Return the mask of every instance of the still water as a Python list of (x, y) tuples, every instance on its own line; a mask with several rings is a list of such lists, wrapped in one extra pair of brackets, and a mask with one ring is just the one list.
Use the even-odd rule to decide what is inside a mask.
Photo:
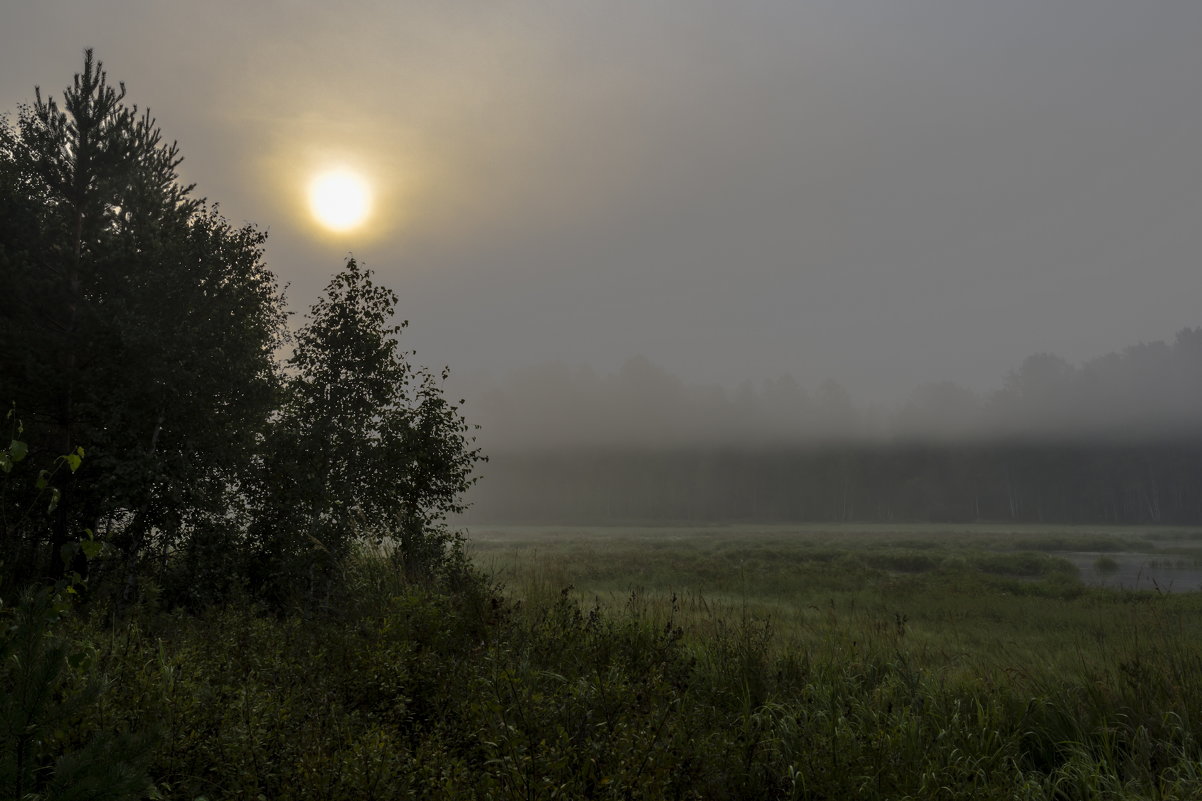
[(1076, 552), (1059, 554), (1079, 568), (1081, 580), (1090, 585), (1133, 590), (1147, 590), (1165, 592), (1189, 592), (1202, 590), (1202, 560), (1193, 555), (1136, 553), (1132, 552), (1105, 553)]

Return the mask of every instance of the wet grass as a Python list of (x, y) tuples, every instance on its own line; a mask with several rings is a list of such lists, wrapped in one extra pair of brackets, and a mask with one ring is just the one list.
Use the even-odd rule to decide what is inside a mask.
[(1157, 553), (1177, 566), (1197, 558), (1202, 531), (1165, 529), (977, 526), (811, 526), (750, 528), (486, 529), (471, 532), (476, 558), (507, 582), (511, 596), (533, 609), (545, 608), (557, 594), (615, 615), (679, 627), (702, 672), (744, 690), (743, 712), (736, 718), (776, 767), (780, 797), (975, 798), (1192, 798), (1202, 794), (1202, 752), (1194, 722), (1202, 717), (1202, 594), (1108, 590), (1087, 584), (1068, 556), (1092, 551), (1094, 561)]
[[(1088, 543), (1119, 543), (1098, 554), (1124, 554), (1165, 541), (1142, 531), (874, 528), (714, 529), (514, 529), (473, 531), (475, 560), (503, 582), (502, 595), (473, 571), (415, 585), (391, 561), (367, 554), (348, 567), (340, 599), (322, 614), (280, 616), (242, 603), (192, 616), (147, 606), (118, 621), (100, 615), (61, 618), (53, 606), (30, 604), (0, 613), (0, 653), (44, 655), (58, 671), (37, 670), (37, 659), (0, 660), (0, 681), (40, 691), (8, 694), (14, 737), (36, 730), (39, 765), (127, 766), (158, 798), (689, 799), (1197, 799), (1202, 786), (1202, 594), (1116, 591), (1087, 586), (1064, 557)], [(21, 699), (37, 699), (39, 717), (25, 714)]]
[(1150, 630), (1161, 632), (1165, 646), (1202, 641), (1202, 595), (1195, 593), (1128, 592), (1091, 587), (1064, 553), (1155, 553), (1159, 541), (1188, 542), (1195, 532), (1132, 528), (1017, 528), (1001, 526), (810, 526), (806, 527), (608, 528), (490, 528), (470, 532), (475, 560), (499, 578), (514, 598), (538, 605), (569, 587), (580, 603), (618, 611), (635, 601), (651, 615), (675, 620), (703, 646), (712, 633), (733, 621), (756, 621), (772, 629), (768, 650), (779, 656), (894, 635), (918, 664), (950, 681), (971, 683), (1021, 674), (1038, 683), (1060, 677), (1103, 674), (1116, 669), (1116, 653), (1128, 653)]

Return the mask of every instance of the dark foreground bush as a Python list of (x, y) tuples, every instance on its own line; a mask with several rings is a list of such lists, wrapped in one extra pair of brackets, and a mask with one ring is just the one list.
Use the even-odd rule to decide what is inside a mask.
[[(783, 649), (767, 622), (746, 617), (714, 620), (705, 639), (678, 627), (673, 613), (634, 597), (623, 611), (582, 607), (568, 592), (545, 604), (525, 607), (501, 600), (478, 576), (411, 585), (386, 565), (368, 563), (354, 581), (364, 595), (323, 617), (280, 617), (243, 606), (193, 616), (147, 612), (116, 626), (44, 618), (40, 634), (30, 635), (28, 610), (9, 610), (5, 619), (4, 699), (29, 698), (30, 672), (13, 666), (36, 663), (44, 700), (19, 711), (7, 700), (5, 754), (30, 730), (34, 769), (21, 787), (33, 797), (137, 797), (153, 781), (153, 796), (166, 799), (575, 798), (655, 799), (888, 798), (1196, 798), (1202, 790), (1201, 754), (1192, 722), (1202, 715), (1199, 646), (1154, 634), (1172, 625), (1149, 610), (1142, 640), (1115, 650), (1112, 669), (1051, 677), (1033, 668), (954, 675), (935, 667), (908, 635), (904, 620), (860, 629), (831, 624), (810, 646)], [(69, 767), (110, 794), (75, 795), (57, 790)], [(34, 663), (11, 658), (33, 642)]]
[(153, 726), (147, 723), (136, 733), (131, 732), (125, 715), (111, 715), (105, 705), (116, 697), (107, 675), (95, 664), (96, 651), (85, 632), (79, 632), (66, 617), (70, 609), (64, 592), (47, 588), (27, 591), (13, 609), (0, 609), (0, 799), (88, 799), (95, 801), (144, 798), (151, 786), (146, 770), (154, 747)]

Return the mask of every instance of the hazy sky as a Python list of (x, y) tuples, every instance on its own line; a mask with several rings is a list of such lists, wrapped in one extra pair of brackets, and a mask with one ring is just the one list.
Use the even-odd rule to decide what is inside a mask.
[[(608, 370), (639, 353), (691, 382), (734, 382), (793, 373), (805, 386), (838, 379), (857, 397), (899, 398), (919, 383), (943, 379), (985, 389), (1035, 351), (1052, 351), (1075, 362), (1202, 323), (1202, 5), (1194, 0), (833, 0), (754, 3), (687, 0), (576, 2), (226, 2), (5, 0), (0, 13), (0, 108), (11, 112), (39, 86), (58, 95), (90, 46), (183, 150), (185, 175), (233, 221), (252, 221), (271, 231), (267, 263), (288, 283), (294, 308), (305, 307), (351, 251), (398, 291), (420, 362), (498, 374), (551, 359)], [(367, 171), (380, 194), (371, 230), (336, 236), (320, 233), (303, 208), (303, 185), (315, 168), (342, 161)]]

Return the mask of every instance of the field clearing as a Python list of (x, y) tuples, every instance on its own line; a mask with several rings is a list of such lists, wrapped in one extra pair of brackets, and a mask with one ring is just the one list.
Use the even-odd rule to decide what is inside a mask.
[[(735, 626), (754, 631), (775, 654), (825, 652), (869, 645), (900, 650), (948, 680), (977, 681), (1001, 671), (1021, 671), (1039, 677), (1108, 673), (1154, 638), (1167, 649), (1202, 640), (1202, 593), (1187, 591), (1202, 586), (1202, 529), (1187, 528), (971, 525), (792, 525), (784, 526), (632, 527), (473, 527), (468, 546), (476, 562), (503, 583), (511, 596), (530, 604), (545, 604), (570, 587), (570, 595), (586, 606), (621, 609), (677, 623), (701, 643)], [(1113, 586), (1134, 576), (1151, 589), (1138, 591)]]

